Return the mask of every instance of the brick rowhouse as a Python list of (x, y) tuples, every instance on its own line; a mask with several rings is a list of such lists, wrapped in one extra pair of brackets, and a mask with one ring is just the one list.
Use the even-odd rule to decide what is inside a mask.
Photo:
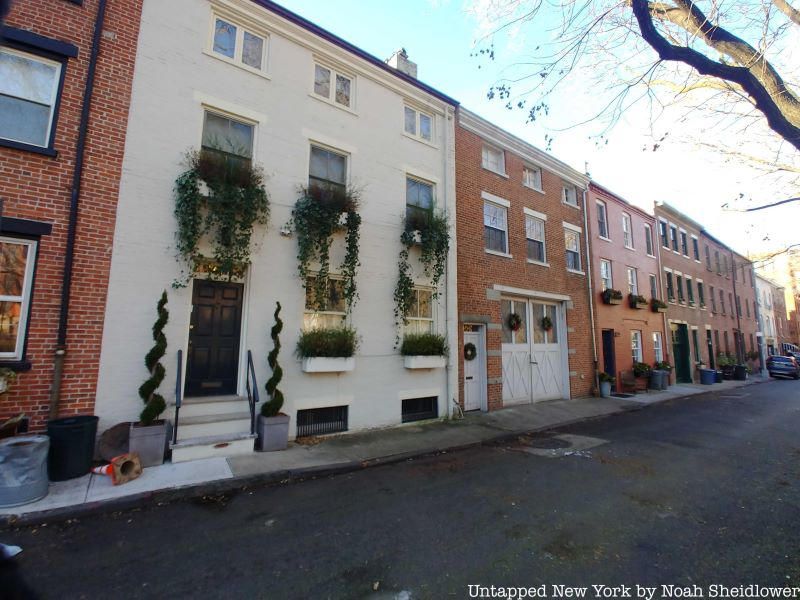
[[(72, 192), (82, 114), (98, 13), (103, 0), (14, 0), (3, 24), (0, 51), (8, 72), (21, 73), (30, 70), (42, 78), (53, 77), (54, 86), (33, 90), (41, 96), (33, 99), (49, 109), (48, 136), (33, 130), (38, 121), (26, 119), (21, 127), (7, 113), (0, 136), (0, 196), (3, 200), (2, 238), (6, 250), (34, 241), (38, 256), (16, 266), (20, 268), (35, 261), (26, 275), (21, 304), (6, 310), (0, 328), (4, 352), (0, 365), (15, 369), (19, 375), (7, 394), (0, 395), (0, 419), (23, 412), (30, 417), (32, 430), (42, 429), (48, 417), (58, 339)], [(74, 263), (66, 329), (66, 348), (58, 409), (60, 415), (93, 413), (119, 183), (142, 4), (142, 0), (106, 3), (96, 62), (94, 86), (86, 134), (74, 246)], [(31, 114), (30, 91), (21, 85), (12, 100), (21, 114)], [(14, 290), (15, 282), (6, 283), (5, 295)]]
[[(493, 410), (504, 406), (550, 398), (572, 398), (589, 394), (593, 386), (593, 353), (587, 273), (588, 268), (583, 206), (588, 177), (466, 110), (460, 109), (456, 132), (456, 167), (459, 355), (460, 403), (467, 409)], [(462, 352), (465, 342), (477, 348), (477, 356), (466, 363)], [(509, 322), (510, 313), (518, 314), (522, 322), (518, 331), (512, 331)], [(546, 333), (543, 327), (544, 316), (553, 317), (554, 328)], [(567, 257), (567, 238), (574, 251)]]
[[(664, 314), (653, 311), (653, 299), (663, 300), (660, 281), (656, 223), (653, 216), (638, 208), (596, 183), (591, 182), (586, 210), (588, 214), (592, 256), (592, 275), (594, 283), (596, 315), (595, 321), (599, 368), (617, 379), (617, 388), (621, 389), (620, 372), (631, 370), (634, 360), (652, 365), (658, 361), (669, 360)], [(632, 293), (647, 299), (647, 305), (633, 306), (629, 297)], [(622, 300), (617, 304), (613, 304), (606, 289), (616, 290), (622, 293)]]

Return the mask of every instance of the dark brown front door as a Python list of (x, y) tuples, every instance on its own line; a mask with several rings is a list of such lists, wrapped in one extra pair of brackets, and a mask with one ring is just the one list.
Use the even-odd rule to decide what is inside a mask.
[(185, 392), (186, 396), (203, 396), (236, 393), (240, 339), (243, 289), (243, 284), (199, 280), (195, 280), (193, 287), (193, 304), (190, 329)]

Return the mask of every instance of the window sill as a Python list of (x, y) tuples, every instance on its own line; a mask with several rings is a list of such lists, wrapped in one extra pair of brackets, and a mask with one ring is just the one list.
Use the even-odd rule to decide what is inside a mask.
[(625, 249), (629, 251), (635, 252), (637, 250), (634, 247), (630, 246), (624, 246)]
[(32, 367), (32, 363), (27, 360), (10, 360), (0, 359), (0, 368), (7, 368), (11, 370), (17, 372), (22, 372), (29, 371)]
[(513, 258), (512, 254), (502, 252), (489, 249), (485, 249), (485, 253), (488, 254), (501, 257), (508, 258)]
[(612, 243), (612, 239), (605, 237), (601, 235), (598, 235), (598, 238), (603, 241), (607, 242)]
[(4, 147), (28, 152), (38, 154), (54, 158), (58, 157), (58, 153), (55, 149), (42, 147), (12, 140), (0, 139), (0, 147)]
[(546, 267), (550, 268), (550, 264), (547, 262), (543, 262), (531, 259), (527, 259), (527, 263), (530, 264)]
[(264, 71), (254, 68), (224, 56), (215, 53), (204, 48), (203, 54), (210, 57), (254, 75), (258, 76), (267, 80), (271, 80), (270, 75)]
[(580, 205), (578, 204), (572, 204), (562, 200), (562, 204), (568, 206), (577, 210), (580, 210)]
[(353, 109), (332, 101), (330, 99), (323, 97), (312, 92), (307, 95), (312, 98), (322, 103), (335, 108), (343, 111), (357, 117), (358, 113)]
[(585, 276), (585, 272), (583, 271), (566, 268), (567, 272), (578, 275)]
[(648, 253), (647, 252), (647, 256), (650, 258), (656, 258), (656, 255)]
[(409, 139), (427, 146), (434, 149), (438, 150), (439, 146), (432, 141), (427, 140), (421, 137), (410, 134), (404, 130), (401, 134), (405, 137)]
[(482, 164), (482, 168), (487, 171), (502, 177), (506, 179), (509, 179), (509, 175), (507, 173), (503, 172), (499, 172), (492, 169)]
[(527, 185), (523, 183), (523, 187), (525, 187), (525, 188), (539, 193), (543, 195), (545, 194), (544, 190), (542, 189), (530, 186)]

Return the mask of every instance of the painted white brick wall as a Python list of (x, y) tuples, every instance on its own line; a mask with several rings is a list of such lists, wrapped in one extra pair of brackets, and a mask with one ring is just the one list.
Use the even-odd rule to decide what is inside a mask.
[[(447, 370), (407, 371), (394, 345), (393, 293), (405, 204), (406, 172), (434, 180), (439, 207), (454, 207), (453, 111), (438, 99), (317, 38), (246, 0), (226, 2), (225, 6), (244, 8), (270, 31), (269, 80), (203, 53), (209, 44), (211, 4), (205, 0), (145, 0), (118, 210), (96, 408), (103, 429), (117, 422), (136, 419), (142, 405), (136, 390), (146, 376), (142, 358), (152, 344), (150, 331), (160, 290), (168, 289), (170, 319), (165, 331), (169, 346), (164, 362), (168, 374), (160, 390), (168, 400), (174, 397), (176, 351), (187, 346), (192, 287), (173, 291), (169, 286), (181, 273), (174, 246), (173, 186), (186, 152), (200, 145), (204, 104), (257, 120), (254, 161), (264, 167), (272, 214), (268, 228), (258, 227), (253, 238), (257, 246), (246, 281), (240, 365), (240, 392), (244, 392), (244, 352), (253, 350), (260, 391), (270, 374), (265, 360), (271, 345), (269, 334), (276, 300), (282, 302), (284, 327), (280, 360), (284, 370), (285, 413), (292, 415), (292, 437), (297, 409), (350, 404), (350, 430), (400, 423), (401, 398), (438, 394), (440, 416), (448, 413)], [(281, 237), (279, 231), (289, 218), (300, 186), (307, 182), (310, 139), (348, 151), (350, 183), (362, 189), (361, 266), (357, 278), (360, 297), (351, 321), (362, 337), (354, 372), (338, 375), (305, 375), (293, 353), (303, 320), (304, 290), (297, 276), (296, 239)], [(312, 97), (314, 54), (339, 62), (355, 73), (355, 115)], [(403, 97), (420, 103), (435, 115), (435, 145), (424, 144), (403, 135)], [(444, 282), (436, 314), (438, 331), (446, 333), (447, 323), (448, 288), (455, 292), (453, 269), (450, 282)], [(343, 242), (339, 239), (332, 250), (332, 268), (340, 264)], [(417, 264), (417, 282), (426, 282)]]

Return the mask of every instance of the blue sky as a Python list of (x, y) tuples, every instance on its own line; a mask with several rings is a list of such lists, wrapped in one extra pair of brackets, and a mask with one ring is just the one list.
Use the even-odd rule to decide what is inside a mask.
[[(278, 0), (280, 4), (380, 58), (388, 58), (397, 48), (406, 47), (410, 59), (418, 63), (420, 79), (461, 102), (466, 107), (540, 148), (546, 147), (545, 134), (556, 137), (551, 153), (582, 172), (587, 164), (592, 177), (629, 201), (650, 210), (654, 201), (664, 200), (708, 227), (710, 231), (740, 252), (765, 250), (797, 241), (798, 237), (792, 227), (800, 218), (800, 209), (793, 206), (747, 215), (721, 210), (721, 205), (736, 198), (740, 192), (764, 203), (778, 199), (758, 175), (740, 166), (722, 163), (706, 151), (679, 144), (670, 145), (656, 152), (642, 150), (653, 143), (649, 133), (650, 122), (642, 105), (626, 114), (610, 133), (608, 145), (598, 147), (589, 137), (599, 132), (593, 124), (558, 132), (546, 129), (542, 124), (526, 125), (523, 111), (508, 111), (500, 101), (486, 99), (487, 90), (502, 74), (502, 67), (524, 56), (525, 45), (499, 40), (496, 46), (497, 59), (494, 63), (471, 56), (475, 39), (479, 34), (477, 21), (465, 11), (465, 0)], [(579, 114), (588, 114), (594, 110), (598, 98), (574, 79), (564, 91), (550, 100), (553, 107), (547, 125), (552, 127)], [(536, 23), (534, 30), (543, 30), (542, 23)]]

